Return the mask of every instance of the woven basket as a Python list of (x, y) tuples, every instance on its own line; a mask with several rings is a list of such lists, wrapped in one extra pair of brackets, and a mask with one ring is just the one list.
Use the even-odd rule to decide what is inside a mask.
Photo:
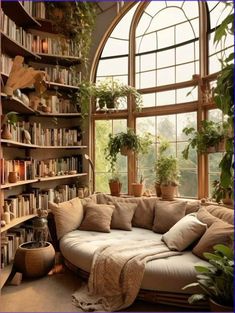
[(16, 252), (14, 263), (15, 269), (23, 274), (23, 276), (32, 278), (41, 277), (47, 274), (51, 270), (54, 265), (55, 255), (55, 251), (51, 243), (47, 242), (46, 243), (45, 247), (41, 247), (35, 248), (33, 246), (34, 242), (27, 242), (20, 245)]

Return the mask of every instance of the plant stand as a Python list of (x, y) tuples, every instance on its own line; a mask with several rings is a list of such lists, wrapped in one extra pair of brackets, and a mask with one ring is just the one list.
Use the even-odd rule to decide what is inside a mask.
[(41, 277), (47, 274), (51, 270), (54, 265), (55, 257), (55, 251), (51, 243), (46, 242), (44, 247), (34, 247), (35, 242), (27, 242), (20, 245), (16, 252), (14, 262), (14, 266), (17, 271), (22, 273), (24, 277), (36, 278)]

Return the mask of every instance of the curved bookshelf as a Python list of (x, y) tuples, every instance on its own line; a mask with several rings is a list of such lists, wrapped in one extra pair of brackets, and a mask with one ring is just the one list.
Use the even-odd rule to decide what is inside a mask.
[(6, 15), (11, 19), (19, 26), (26, 27), (24, 28), (35, 27), (41, 27), (41, 24), (35, 19), (26, 11), (24, 7), (19, 1), (15, 1), (14, 5), (15, 5), (14, 9), (13, 10), (11, 1), (2, 1), (1, 4), (1, 6)]
[(88, 147), (84, 145), (62, 146), (42, 146), (33, 144), (29, 144), (18, 142), (13, 140), (1, 139), (1, 144), (4, 144), (8, 146), (12, 146), (25, 148), (38, 149), (85, 149)]
[(38, 182), (42, 182), (46, 181), (57, 180), (71, 178), (87, 176), (87, 173), (77, 173), (79, 174), (67, 175), (54, 176), (50, 177), (42, 177), (38, 179)]
[(15, 57), (16, 55), (20, 55), (27, 58), (31, 58), (40, 59), (40, 57), (36, 54), (27, 49), (20, 44), (16, 41), (12, 39), (7, 35), (1, 31), (1, 40), (2, 52), (5, 53), (11, 57)]
[(82, 63), (81, 62), (81, 60), (79, 57), (71, 56), (58, 55), (42, 53), (37, 53), (38, 56), (40, 56), (40, 62), (52, 64), (57, 65), (69, 66)]
[(38, 111), (36, 111), (36, 115), (37, 114), (44, 117), (59, 117), (68, 118), (75, 117), (73, 118), (81, 117), (81, 113), (46, 113)]
[(29, 180), (19, 181), (15, 183), (8, 183), (3, 185), (2, 184), (0, 189), (7, 189), (13, 187), (24, 185), (33, 183), (38, 182), (38, 179), (31, 179), (33, 180)]
[(37, 215), (35, 214), (29, 214), (31, 215), (27, 215), (22, 217), (15, 218), (8, 224), (5, 225), (7, 226), (1, 227), (1, 233), (9, 229), (30, 219), (31, 219)]
[(54, 82), (51, 82), (47, 81), (46, 83), (49, 89), (50, 88), (54, 88), (69, 90), (67, 89), (71, 90), (71, 89), (75, 90), (79, 90), (79, 87), (77, 86), (63, 84)]
[(27, 114), (34, 114), (35, 112), (35, 111), (26, 105), (26, 104), (16, 97), (10, 97), (6, 95), (7, 94), (1, 92), (1, 94), (3, 109), (4, 107), (9, 111), (16, 111), (16, 107), (17, 107), (17, 111), (18, 113)]
[(13, 266), (13, 262), (12, 262), (6, 266), (2, 269), (0, 271), (1, 274), (0, 279), (0, 289), (2, 288), (9, 277), (12, 271)]

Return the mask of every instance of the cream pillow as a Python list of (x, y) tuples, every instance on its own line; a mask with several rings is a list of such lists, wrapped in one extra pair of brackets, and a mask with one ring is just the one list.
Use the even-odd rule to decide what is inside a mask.
[(93, 231), (104, 232), (110, 232), (110, 228), (111, 220), (114, 208), (116, 208), (112, 205), (102, 204), (96, 204), (92, 202), (90, 202), (86, 205), (85, 210), (85, 215), (83, 220), (79, 228), (79, 230)]
[(170, 249), (179, 251), (183, 251), (185, 249), (192, 243), (203, 235), (206, 230), (207, 226), (208, 225), (203, 223), (197, 219), (196, 214), (192, 213), (185, 216), (181, 219), (166, 233), (162, 236), (162, 239)]
[(155, 210), (155, 214), (153, 228), (152, 228), (154, 232), (160, 233), (162, 234), (166, 232), (177, 222), (182, 218), (184, 217), (186, 208), (187, 201), (156, 201)]
[(54, 216), (55, 220), (57, 237), (59, 239), (69, 232), (74, 230), (78, 228), (80, 225), (82, 221), (83, 217), (83, 207), (80, 199), (78, 197), (71, 200), (57, 204), (52, 202), (49, 202), (49, 208), (52, 212)]
[(125, 203), (114, 201), (113, 203), (115, 206), (112, 217), (111, 224), (111, 228), (114, 229), (128, 230), (132, 230), (132, 226), (131, 222), (137, 206), (137, 204), (133, 203)]

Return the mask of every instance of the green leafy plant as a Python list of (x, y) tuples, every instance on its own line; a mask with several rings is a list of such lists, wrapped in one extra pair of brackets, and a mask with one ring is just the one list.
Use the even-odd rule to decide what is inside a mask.
[[(227, 139), (226, 144), (226, 153), (224, 154), (219, 166), (221, 170), (220, 181), (220, 186), (226, 189), (233, 186), (234, 174), (233, 170), (234, 164), (234, 136), (233, 138), (234, 130), (234, 93), (233, 89), (234, 69), (234, 51), (229, 56), (224, 59), (220, 60), (222, 67), (221, 71), (217, 78), (216, 86), (213, 92), (213, 98), (216, 105), (223, 113), (227, 117), (230, 128), (231, 136)], [(230, 7), (230, 11), (226, 17), (219, 26), (216, 30), (215, 34), (214, 43), (217, 45), (222, 43), (225, 47), (225, 40), (229, 34), (234, 34), (234, 1), (227, 1), (223, 3), (225, 5), (224, 9)]]
[(18, 120), (18, 113), (13, 111), (11, 111), (3, 115), (2, 116), (1, 125), (2, 127), (7, 124), (12, 125), (14, 128), (15, 126), (15, 125)]
[(157, 158), (157, 160), (155, 163), (156, 183), (166, 185), (170, 185), (174, 186), (178, 185), (178, 183), (180, 175), (178, 159), (172, 155), (169, 154), (169, 149), (170, 145), (169, 141), (166, 140), (162, 138), (157, 138), (160, 140), (159, 151)]
[(81, 100), (82, 106), (88, 107), (87, 105), (90, 101), (91, 97), (95, 98), (100, 109), (106, 108), (107, 109), (114, 108), (118, 109), (121, 104), (126, 98), (126, 97), (130, 95), (134, 97), (137, 110), (141, 110), (142, 104), (142, 96), (134, 87), (126, 85), (118, 81), (110, 79), (106, 79), (102, 81), (95, 84), (84, 81), (80, 86), (81, 94)]
[(188, 139), (188, 144), (182, 152), (183, 158), (188, 159), (189, 152), (190, 148), (195, 149), (200, 153), (204, 153), (207, 151), (208, 147), (214, 147), (227, 137), (228, 127), (228, 123), (226, 122), (220, 123), (216, 123), (212, 121), (205, 120), (201, 122), (201, 127), (197, 132), (194, 127), (186, 127), (182, 130), (187, 136), (190, 135), (192, 136)]
[(54, 28), (57, 33), (59, 33), (72, 40), (75, 45), (77, 51), (81, 54), (81, 57), (87, 69), (89, 51), (90, 49), (92, 37), (92, 32), (94, 28), (97, 14), (97, 7), (96, 3), (88, 1), (76, 1), (61, 1), (58, 2), (54, 1), (46, 1), (46, 10), (48, 17), (52, 22)]
[(152, 142), (151, 137), (152, 136), (148, 133), (143, 134), (143, 136), (136, 135), (133, 129), (129, 128), (125, 134), (125, 132), (121, 132), (114, 135), (113, 134), (109, 134), (109, 140), (106, 148), (105, 149), (106, 161), (107, 159), (110, 163), (111, 172), (114, 173), (117, 160), (117, 155), (121, 152), (121, 148), (126, 147), (127, 147), (127, 149), (131, 150), (138, 154), (146, 154)]
[(197, 275), (197, 282), (192, 283), (184, 287), (183, 290), (192, 287), (201, 287), (203, 293), (194, 294), (188, 298), (189, 303), (194, 303), (194, 302), (207, 299), (208, 297), (215, 301), (216, 303), (227, 306), (233, 306), (234, 298), (233, 292), (234, 288), (233, 282), (234, 260), (234, 254), (233, 245), (229, 246), (221, 244), (213, 246), (214, 253), (209, 253), (205, 252), (204, 255), (210, 264), (211, 265), (205, 266), (195, 266), (196, 271), (200, 274)]
[(230, 199), (231, 204), (232, 202), (233, 189), (232, 186), (225, 188), (222, 186), (219, 180), (214, 180), (212, 185), (214, 189), (213, 190), (212, 196), (218, 204), (219, 203), (221, 202), (221, 199), (225, 204), (226, 200), (229, 201), (228, 199)]

